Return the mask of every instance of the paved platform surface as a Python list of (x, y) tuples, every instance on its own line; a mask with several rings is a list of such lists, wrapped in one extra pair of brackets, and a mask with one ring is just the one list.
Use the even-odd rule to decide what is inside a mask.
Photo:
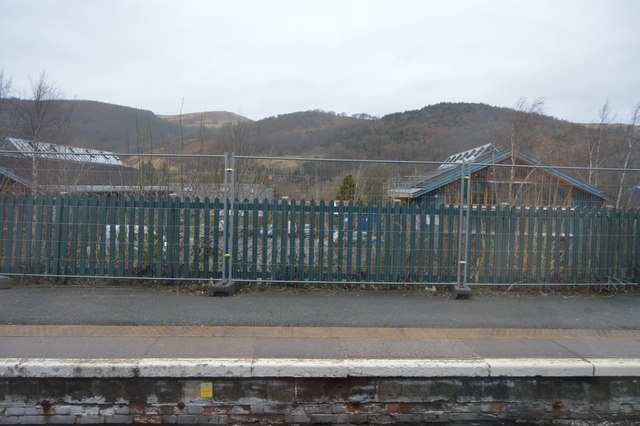
[(206, 358), (370, 359), (442, 359), (465, 360), (491, 358), (640, 358), (640, 330), (547, 330), (525, 329), (476, 329), (308, 327), (158, 326), (62, 326), (0, 325), (0, 358), (75, 358), (79, 359)]
[(572, 297), (560, 296), (490, 297), (456, 301), (443, 297), (427, 297), (418, 293), (363, 292), (331, 294), (256, 293), (225, 298), (213, 298), (132, 288), (58, 288), (18, 287), (0, 292), (0, 359), (15, 360), (40, 359), (81, 360), (207, 359), (339, 360), (446, 360), (533, 359), (546, 361), (610, 359), (631, 361), (640, 366), (640, 296), (622, 295), (612, 297)]

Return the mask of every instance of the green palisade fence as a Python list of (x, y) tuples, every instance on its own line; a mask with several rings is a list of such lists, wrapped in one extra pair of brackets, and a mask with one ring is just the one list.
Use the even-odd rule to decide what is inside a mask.
[[(640, 267), (640, 217), (637, 209), (587, 208), (572, 209), (526, 208), (504, 206), (463, 209), (464, 224), (460, 230), (458, 206), (420, 206), (395, 203), (358, 203), (346, 202), (234, 200), (231, 214), (225, 215), (222, 200), (165, 197), (116, 197), (58, 194), (28, 195), (0, 194), (0, 273), (50, 276), (217, 279), (222, 277), (222, 262), (230, 256), (231, 276), (235, 280), (419, 283), (445, 283), (455, 281), (458, 260), (466, 260), (469, 283), (585, 283), (629, 281), (637, 283)], [(225, 251), (223, 235), (226, 217), (233, 223), (227, 229), (230, 246)], [(468, 259), (457, 259), (459, 240), (464, 244), (462, 253), (468, 253)]]

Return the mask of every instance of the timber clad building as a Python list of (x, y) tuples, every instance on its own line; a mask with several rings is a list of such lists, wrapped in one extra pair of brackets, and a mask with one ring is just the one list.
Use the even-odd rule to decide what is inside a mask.
[[(611, 197), (598, 189), (556, 168), (545, 166), (536, 159), (520, 152), (514, 153), (510, 150), (498, 152), (493, 145), (488, 144), (450, 156), (438, 168), (418, 177), (410, 177), (390, 190), (390, 195), (397, 200), (424, 205), (460, 203), (460, 184), (464, 167), (471, 180), (470, 200), (473, 205), (486, 206), (505, 204), (520, 206), (545, 207), (593, 207), (600, 206), (612, 201)], [(511, 165), (537, 167), (507, 167)]]

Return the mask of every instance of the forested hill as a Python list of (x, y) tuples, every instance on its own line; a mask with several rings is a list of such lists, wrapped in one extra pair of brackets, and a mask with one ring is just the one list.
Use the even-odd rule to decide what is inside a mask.
[[(212, 112), (167, 116), (156, 115), (152, 111), (87, 100), (56, 100), (47, 105), (47, 114), (41, 119), (40, 139), (55, 143), (119, 152), (145, 152), (156, 151), (179, 152), (182, 145), (199, 136), (201, 129), (210, 130), (228, 123), (239, 123), (249, 119), (230, 112)], [(31, 139), (33, 132), (33, 117), (37, 108), (33, 101), (13, 99), (5, 99), (0, 110), (0, 138), (10, 136)]]
[[(441, 103), (416, 110), (391, 114), (378, 119), (364, 114), (349, 116), (316, 110), (284, 114), (256, 121), (228, 112), (207, 112), (168, 116), (159, 116), (150, 111), (91, 101), (56, 101), (42, 129), (40, 139), (58, 143), (120, 152), (207, 153), (222, 153), (226, 151), (252, 155), (305, 156), (344, 158), (418, 160), (442, 160), (450, 154), (491, 142), (503, 150), (516, 144), (519, 149), (549, 164), (579, 166), (589, 166), (589, 146), (600, 140), (599, 166), (620, 166), (626, 153), (625, 126), (610, 125), (602, 127), (571, 123), (543, 115), (473, 103)], [(24, 112), (32, 106), (31, 101), (7, 99), (0, 110), (0, 137), (12, 136), (30, 138)], [(633, 151), (630, 167), (639, 167), (640, 153)]]
[(576, 124), (539, 114), (481, 104), (461, 103), (442, 103), (417, 110), (391, 114), (375, 120), (362, 119), (318, 111), (299, 112), (240, 124), (232, 129), (222, 128), (212, 133), (204, 145), (210, 152), (234, 151), (249, 154), (311, 156), (342, 158), (414, 160), (442, 160), (450, 154), (488, 143), (493, 143), (500, 149), (508, 149), (513, 146), (549, 164), (579, 166), (589, 166), (589, 142), (593, 145), (601, 138), (600, 166), (620, 164), (626, 152), (625, 126), (615, 125), (605, 126), (601, 134), (597, 125)]

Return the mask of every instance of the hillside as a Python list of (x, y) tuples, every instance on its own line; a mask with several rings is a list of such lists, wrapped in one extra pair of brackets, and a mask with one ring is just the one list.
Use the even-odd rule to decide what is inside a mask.
[[(94, 101), (78, 100), (57, 100), (51, 102), (46, 119), (43, 124), (42, 139), (56, 143), (120, 152), (148, 152), (152, 151), (179, 152), (182, 145), (179, 116), (159, 116), (150, 111)], [(30, 132), (23, 116), (33, 105), (30, 101), (9, 98), (0, 112), (0, 137), (11, 136), (29, 138)], [(228, 112), (207, 112), (182, 115), (182, 137), (187, 141), (198, 138), (201, 116), (207, 129), (219, 127), (226, 123), (248, 122), (247, 118)]]
[(236, 124), (252, 120), (231, 112), (221, 111), (208, 111), (206, 112), (191, 113), (179, 115), (159, 115), (158, 117), (169, 122), (178, 124), (182, 123), (183, 128), (194, 128), (198, 129), (201, 125), (208, 129), (215, 128), (219, 128), (226, 124)]
[[(317, 110), (289, 113), (254, 121), (233, 113), (220, 111), (166, 116), (159, 116), (150, 111), (91, 101), (54, 101), (51, 118), (41, 133), (44, 139), (54, 142), (119, 152), (206, 153), (234, 152), (241, 154), (279, 156), (311, 156), (331, 158), (390, 159), (440, 161), (450, 154), (491, 142), (502, 149), (510, 148), (512, 131), (518, 129), (520, 149), (551, 165), (589, 166), (588, 145), (600, 134), (597, 125), (581, 125), (534, 113), (525, 126), (520, 123), (524, 115), (512, 109), (472, 103), (442, 103), (417, 110), (394, 113), (375, 120), (365, 114), (349, 117)], [(625, 125), (606, 126), (599, 165), (611, 167), (620, 165), (626, 152)], [(0, 136), (29, 137), (17, 111), (29, 106), (29, 101), (9, 99), (0, 113)], [(631, 159), (631, 166), (640, 165), (639, 155), (635, 151)]]
[[(507, 108), (500, 108), (482, 104), (458, 103), (442, 103), (417, 110), (391, 114), (376, 120), (366, 120), (341, 116), (319, 111), (310, 111), (285, 114), (253, 122), (245, 122), (231, 129), (215, 129), (204, 143), (209, 152), (234, 151), (244, 153), (271, 155), (314, 156), (341, 158), (416, 160), (440, 161), (450, 154), (491, 142), (502, 149), (508, 149), (513, 128), (519, 126), (521, 149), (550, 164), (587, 165), (586, 146), (591, 133), (597, 132), (597, 128), (568, 122), (542, 115), (534, 115), (526, 126), (519, 125), (518, 121), (523, 114)], [(608, 130), (609, 143), (605, 150), (611, 149), (610, 161), (616, 157), (616, 150), (612, 147), (620, 145), (624, 127), (611, 126)]]
[[(489, 143), (501, 150), (510, 149), (513, 142), (519, 150), (536, 158), (548, 165), (586, 167), (593, 163), (601, 167), (622, 167), (627, 153), (626, 126), (616, 125), (604, 126), (601, 133), (599, 126), (572, 123), (540, 114), (532, 114), (481, 104), (459, 103), (442, 103), (413, 111), (391, 114), (376, 120), (365, 120), (317, 111), (298, 112), (213, 130), (210, 137), (190, 146), (193, 152), (215, 153), (230, 152), (253, 155), (363, 159), (441, 161), (451, 154)], [(296, 161), (264, 164), (265, 169), (251, 172), (256, 176), (276, 174), (282, 176), (276, 183), (283, 193), (317, 198), (320, 191), (332, 196), (346, 174), (352, 173), (361, 189), (363, 198), (374, 200), (386, 193), (385, 186), (395, 178), (413, 175), (422, 175), (435, 166), (357, 164), (353, 163), (308, 163)], [(606, 192), (616, 193), (621, 177), (619, 173), (601, 172), (592, 181)], [(635, 168), (640, 166), (640, 152), (633, 150), (628, 167)], [(572, 171), (569, 173), (587, 182), (591, 174), (586, 171)], [(589, 156), (589, 147), (597, 143), (601, 142), (598, 155)], [(326, 188), (309, 193), (305, 188)], [(627, 176), (627, 185), (633, 179)]]
[[(393, 113), (376, 120), (363, 113), (352, 117), (316, 110), (290, 113), (255, 121), (227, 112), (207, 112), (175, 116), (159, 116), (150, 111), (91, 101), (54, 101), (41, 131), (41, 140), (124, 153), (150, 152), (168, 154), (220, 154), (231, 151), (241, 155), (396, 160), (442, 161), (451, 154), (489, 143), (502, 150), (511, 148), (514, 143), (519, 150), (553, 166), (579, 166), (622, 167), (628, 154), (627, 125), (576, 124), (540, 114), (528, 114), (510, 109), (470, 103), (442, 103), (417, 110)], [(353, 174), (358, 188), (358, 197), (365, 200), (382, 200), (393, 181), (406, 176), (421, 176), (436, 165), (394, 164), (254, 160), (242, 161), (238, 167), (237, 183), (274, 185), (279, 194), (295, 198), (332, 199), (346, 174)], [(222, 162), (214, 160), (197, 160), (190, 158), (157, 158), (145, 162), (147, 167), (169, 174), (183, 185), (190, 182), (197, 186), (221, 179)], [(0, 113), (0, 136), (29, 137), (25, 130), (24, 109), (33, 106), (27, 101), (9, 99)], [(586, 171), (570, 171), (573, 175), (586, 181), (592, 177), (593, 183), (606, 192), (616, 194), (625, 174), (604, 172), (593, 175)], [(628, 168), (640, 168), (640, 152), (636, 148), (630, 155)], [(134, 156), (122, 158), (133, 166), (139, 166), (140, 158)], [(625, 184), (635, 186), (636, 176), (628, 175)], [(589, 156), (589, 148), (599, 144), (598, 154)]]

